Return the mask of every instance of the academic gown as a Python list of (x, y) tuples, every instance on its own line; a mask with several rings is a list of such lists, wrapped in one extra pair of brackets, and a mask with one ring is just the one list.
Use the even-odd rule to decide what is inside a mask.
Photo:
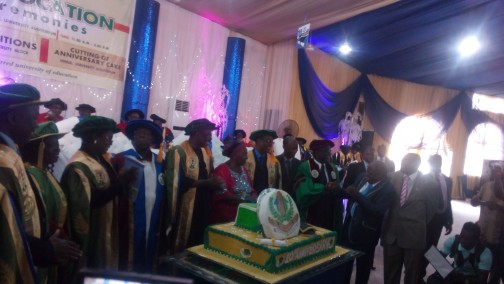
[[(98, 161), (80, 149), (72, 158), (70, 164), (66, 167), (61, 180), (61, 184), (68, 202), (68, 226), (71, 239), (77, 243), (82, 251), (81, 265), (91, 268), (117, 270), (119, 254), (118, 249), (118, 195), (123, 189), (115, 173), (106, 156), (100, 157)], [(75, 276), (79, 267), (75, 262), (74, 270), (70, 273)]]
[[(158, 156), (152, 152), (152, 161), (154, 161), (156, 176), (155, 200), (153, 206), (151, 216), (149, 221), (147, 219), (145, 177), (143, 170), (138, 173), (139, 181), (139, 189), (131, 190), (128, 197), (128, 217), (128, 236), (129, 240), (127, 246), (121, 246), (120, 249), (124, 255), (128, 255), (128, 270), (146, 273), (155, 272), (157, 267), (159, 255), (165, 252), (159, 250), (161, 241), (166, 239), (163, 238), (164, 233), (161, 228), (161, 219), (167, 215), (167, 207), (165, 180), (162, 167), (162, 163), (157, 163)], [(118, 170), (124, 166), (124, 162), (125, 156), (129, 156), (139, 162), (142, 158), (133, 148), (116, 155), (112, 160), (114, 167)], [(149, 224), (149, 230), (147, 233), (147, 221)]]

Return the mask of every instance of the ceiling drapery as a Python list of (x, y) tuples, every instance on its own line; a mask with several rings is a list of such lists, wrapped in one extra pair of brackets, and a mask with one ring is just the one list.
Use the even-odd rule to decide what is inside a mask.
[[(307, 114), (316, 133), (321, 137), (328, 139), (332, 139), (338, 136), (338, 123), (344, 118), (347, 111), (353, 112), (361, 94), (366, 102), (365, 111), (374, 129), (380, 136), (389, 141), (398, 123), (408, 115), (390, 106), (379, 94), (375, 89), (366, 75), (362, 75), (341, 92), (335, 92), (326, 87), (316, 74), (304, 50), (298, 50), (299, 78), (303, 100)], [(472, 102), (470, 98), (465, 92), (461, 91), (459, 95), (440, 106), (436, 106), (432, 111), (420, 115), (432, 117), (442, 125), (441, 131), (447, 131), (459, 110), (461, 110), (462, 119), (469, 133), (477, 124), (485, 122), (496, 122), (483, 112), (472, 108)]]
[[(365, 74), (374, 74), (423, 84), (439, 86), (460, 90), (468, 90), (493, 95), (504, 95), (504, 34), (502, 30), (504, 23), (504, 0), (451, 0), (447, 1), (429, 0), (416, 1), (406, 0), (389, 5), (316, 30), (312, 33), (311, 42), (320, 49), (331, 54)], [(457, 49), (458, 43), (467, 35), (474, 35), (480, 40), (482, 47), (478, 53), (466, 58), (460, 58)], [(346, 56), (339, 52), (339, 46), (347, 41), (353, 50)]]

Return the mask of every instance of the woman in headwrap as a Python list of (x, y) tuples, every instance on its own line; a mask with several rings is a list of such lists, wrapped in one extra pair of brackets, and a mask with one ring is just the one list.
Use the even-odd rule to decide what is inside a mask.
[(214, 191), (212, 197), (212, 203), (211, 222), (216, 223), (229, 222), (234, 220), (237, 212), (238, 205), (243, 202), (255, 202), (257, 198), (257, 194), (253, 187), (248, 174), (244, 166), (247, 159), (247, 150), (244, 143), (239, 140), (233, 139), (228, 139), (223, 146), (223, 155), (230, 158), (228, 161), (218, 166), (214, 171), (214, 175), (225, 181), (226, 189), (221, 191)]
[(119, 259), (118, 247), (119, 243), (118, 197), (126, 194), (127, 185), (134, 180), (136, 174), (132, 171), (126, 171), (119, 176), (114, 170), (109, 161), (109, 155), (107, 151), (112, 144), (113, 134), (120, 131), (112, 119), (99, 116), (90, 116), (79, 122), (73, 129), (73, 135), (82, 139), (81, 149), (72, 158), (70, 164), (66, 167), (61, 180), (61, 184), (67, 198), (69, 211), (69, 225), (71, 238), (77, 242), (83, 251), (83, 257), (80, 266), (114, 270), (118, 269)]
[[(67, 213), (67, 202), (64, 193), (51, 171), (51, 167), (58, 159), (60, 149), (58, 141), (64, 134), (60, 134), (56, 125), (54, 122), (42, 122), (33, 132), (29, 143), (24, 145), (20, 149), (31, 186), (35, 194), (41, 222), (41, 239), (54, 239), (54, 237), (63, 238), (67, 237), (63, 228), (65, 225)], [(38, 272), (41, 283), (56, 283), (58, 278), (58, 270), (56, 264), (64, 265), (69, 260), (80, 256), (81, 252), (78, 248), (77, 244), (68, 241), (59, 246), (52, 246), (55, 250), (63, 248), (67, 251), (61, 257), (46, 255), (47, 260), (47, 264), (54, 264), (47, 269), (38, 268)]]

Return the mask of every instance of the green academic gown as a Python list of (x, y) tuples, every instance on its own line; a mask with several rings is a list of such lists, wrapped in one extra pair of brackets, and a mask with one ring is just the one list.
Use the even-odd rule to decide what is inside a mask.
[(39, 238), (41, 233), (40, 228), (39, 215), (34, 194), (29, 183), (21, 158), (17, 152), (12, 148), (2, 143), (4, 139), (0, 138), (0, 230), (0, 283), (37, 283), (37, 277), (28, 243), (28, 235)]
[(83, 151), (78, 151), (74, 156), (62, 175), (61, 184), (68, 203), (68, 224), (70, 237), (78, 244), (83, 252), (83, 256), (80, 264), (76, 264), (72, 273), (76, 273), (78, 266), (83, 266), (92, 268), (118, 270), (118, 228), (117, 199), (113, 193), (109, 201), (94, 208), (91, 207), (91, 196), (93, 191), (102, 191), (101, 194), (107, 194), (109, 190), (112, 190), (111, 178), (109, 174), (112, 168), (105, 157), (100, 161), (96, 160)]
[[(26, 168), (33, 191), (40, 196), (42, 208), (39, 208), (40, 216), (45, 215), (45, 222), (41, 222), (42, 230), (42, 237), (47, 239), (54, 234), (60, 228), (60, 234), (64, 235), (64, 229), (67, 213), (67, 203), (66, 198), (58, 182), (50, 172), (46, 170), (42, 170), (27, 163)], [(53, 266), (44, 269), (38, 268), (40, 283), (57, 283), (58, 275), (58, 267)]]
[(300, 213), (301, 222), (307, 222), (313, 225), (325, 228), (334, 231), (341, 232), (342, 226), (342, 219), (343, 209), (342, 200), (334, 190), (325, 190), (326, 182), (334, 182), (339, 183), (338, 172), (331, 163), (325, 163), (326, 173), (328, 181), (324, 181), (322, 175), (324, 174), (312, 158), (301, 163), (299, 167), (296, 175), (294, 188), (296, 204)]

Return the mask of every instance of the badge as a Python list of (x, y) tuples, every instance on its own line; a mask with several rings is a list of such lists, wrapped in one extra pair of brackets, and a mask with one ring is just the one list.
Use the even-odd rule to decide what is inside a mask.
[(334, 172), (336, 171), (331, 171), (331, 175), (332, 179), (336, 179), (337, 177), (336, 173)]
[(314, 170), (311, 171), (311, 173), (312, 177), (316, 179), (317, 178), (319, 177), (319, 172), (318, 171), (314, 169)]
[(195, 169), (195, 161), (193, 158), (190, 163), (189, 169), (190, 168), (191, 169)]
[(161, 172), (158, 176), (158, 181), (160, 185), (164, 186), (165, 184), (165, 175), (162, 173)]

